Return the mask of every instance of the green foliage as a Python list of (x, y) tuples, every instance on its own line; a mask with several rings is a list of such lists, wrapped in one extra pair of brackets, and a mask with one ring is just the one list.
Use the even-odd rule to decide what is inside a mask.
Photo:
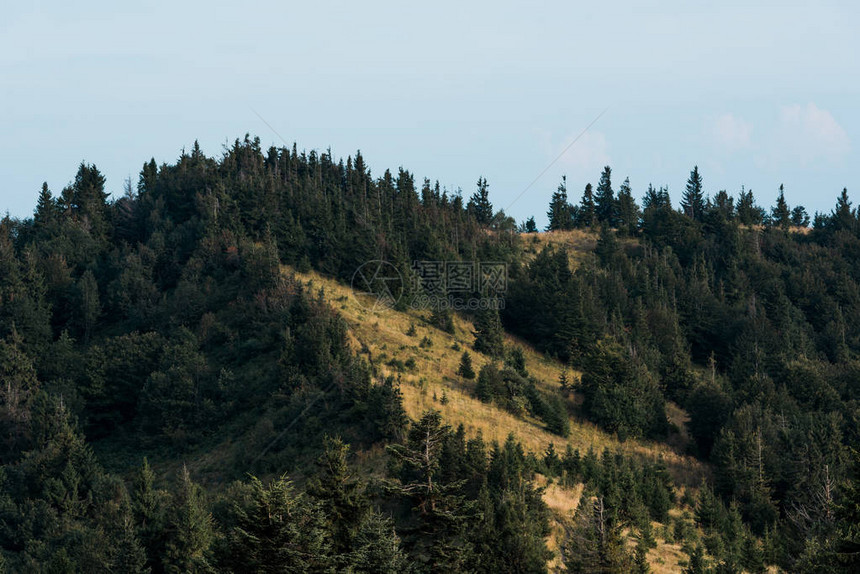
[(557, 191), (553, 193), (549, 208), (547, 215), (549, 222), (547, 227), (547, 231), (566, 230), (573, 228), (573, 218), (571, 206), (568, 202), (566, 183), (566, 176), (563, 176), (562, 181), (559, 185)]
[(180, 476), (178, 490), (172, 501), (167, 523), (167, 538), (164, 559), (166, 573), (188, 572), (201, 573), (214, 571), (211, 554), (211, 548), (215, 534), (212, 516), (208, 510), (201, 487), (192, 481), (187, 467), (183, 466)]
[(681, 204), (684, 214), (693, 219), (699, 221), (703, 219), (705, 211), (705, 199), (703, 189), (703, 180), (697, 166), (694, 166), (687, 181)]
[(474, 347), (476, 351), (481, 352), (495, 358), (501, 358), (504, 354), (504, 334), (499, 316), (498, 308), (490, 304), (488, 308), (479, 310), (476, 315), (474, 324), (475, 328), (474, 334), (475, 338)]
[(611, 228), (615, 226), (617, 222), (617, 206), (611, 181), (611, 170), (610, 166), (605, 166), (599, 180), (595, 195), (595, 216), (598, 222), (606, 225)]
[(653, 436), (665, 433), (666, 419), (663, 399), (653, 378), (643, 365), (638, 365), (617, 343), (607, 340), (601, 340), (589, 350), (582, 363), (583, 372), (580, 385), (584, 398), (583, 407), (592, 418), (611, 432), (618, 432), (620, 437)]
[[(666, 431), (665, 400), (673, 400), (688, 413), (695, 453), (713, 465), (713, 489), (704, 487), (695, 513), (710, 557), (702, 555), (684, 520), (674, 533), (689, 545), (691, 571), (760, 571), (768, 564), (790, 571), (856, 571), (856, 462), (849, 456), (858, 440), (860, 328), (860, 226), (846, 189), (831, 212), (817, 215), (809, 233), (792, 234), (789, 225), (809, 226), (809, 216), (800, 205), (790, 210), (781, 191), (775, 206), (765, 211), (744, 188), (734, 199), (724, 190), (706, 199), (698, 169), (693, 169), (678, 212), (665, 189), (648, 186), (640, 213), (627, 180), (614, 194), (608, 165), (594, 193), (588, 184), (578, 206), (569, 205), (564, 180), (549, 205), (551, 229), (602, 226), (594, 254), (578, 252), (575, 269), (565, 248), (547, 248), (531, 258), (504, 213), (494, 213), (485, 179), (468, 202), (426, 179), (419, 189), (405, 168), (373, 179), (360, 152), (342, 162), (325, 153), (262, 147), (247, 136), (212, 160), (196, 145), (171, 164), (144, 163), (136, 188), (109, 202), (100, 170), (83, 162), (58, 198), (43, 184), (32, 219), (0, 221), (0, 428), (2, 439), (0, 549), (8, 571), (191, 571), (248, 569), (227, 558), (245, 550), (278, 568), (279, 541), (296, 535), (319, 553), (318, 569), (394, 572), (414, 563), (416, 570), (540, 571), (546, 567), (546, 515), (531, 476), (539, 465), (568, 484), (583, 480), (602, 502), (604, 517), (595, 521), (593, 507), (580, 518), (578, 539), (589, 541), (582, 559), (617, 569), (643, 569), (643, 548), (633, 554), (616, 544), (619, 525), (647, 540), (647, 517), (665, 522), (674, 497), (667, 471), (660, 461), (639, 466), (611, 454), (548, 453), (540, 460), (525, 456), (514, 441), (495, 447), (424, 419), (410, 430), (396, 379), (375, 380), (380, 365), (352, 354), (345, 323), (321, 298), (279, 268), (282, 262), (350, 281), (360, 264), (380, 258), (406, 270), (412, 260), (507, 262), (510, 280), (501, 317), (495, 309), (475, 314), (475, 349), (506, 365), (481, 368), (475, 394), (514, 413), (536, 417), (559, 436), (567, 433), (568, 413), (561, 396), (537, 390), (517, 346), (505, 353), (502, 324), (540, 350), (582, 371), (582, 414), (621, 436), (661, 437)], [(307, 491), (291, 488), (285, 478), (202, 492), (188, 474), (165, 490), (156, 485), (164, 469), (177, 468), (176, 452), (206, 461), (213, 445), (230, 443), (231, 453), (218, 462), (217, 484), (252, 472), (268, 477), (291, 470), (302, 476), (322, 452), (329, 470), (309, 479)], [(325, 433), (341, 435), (359, 449), (391, 443), (396, 489), (371, 492), (348, 468), (345, 444), (324, 441)], [(264, 524), (261, 504), (296, 510), (289, 520)], [(430, 433), (436, 442), (427, 465), (407, 463)], [(113, 471), (131, 478), (129, 492), (119, 479), (101, 469), (80, 428)], [(430, 323), (450, 333), (454, 319), (440, 310)], [(141, 453), (149, 453), (154, 467), (128, 468)], [(413, 288), (408, 280), (394, 294), (405, 305)]]
[(468, 351), (464, 351), (461, 357), (458, 369), (458, 375), (464, 378), (464, 379), (471, 380), (475, 378), (475, 373), (472, 364), (471, 356)]

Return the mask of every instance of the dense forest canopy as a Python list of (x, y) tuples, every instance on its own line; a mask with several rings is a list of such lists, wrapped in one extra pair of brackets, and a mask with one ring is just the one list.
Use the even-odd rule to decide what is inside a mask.
[[(73, 181), (56, 196), (44, 185), (32, 218), (0, 222), (0, 485), (0, 556), (9, 571), (87, 572), (342, 571), (546, 571), (549, 520), (536, 475), (588, 487), (563, 559), (571, 571), (644, 571), (652, 520), (667, 521), (676, 490), (662, 463), (633, 460), (608, 452), (527, 453), (514, 437), (500, 445), (449, 427), (435, 410), (411, 422), (404, 411), (397, 379), (386, 377), (350, 345), (346, 324), (321, 293), (310, 291), (281, 267), (317, 271), (347, 281), (364, 261), (385, 260), (409, 275), (412, 261), (501, 261), (509, 265), (507, 304), (475, 313), (475, 350), (497, 360), (476, 370), (466, 350), (459, 371), (481, 400), (541, 421), (559, 437), (569, 433), (568, 392), (583, 398), (578, 412), (620, 438), (664, 439), (672, 430), (665, 411), (670, 401), (687, 411), (692, 454), (712, 465), (712, 481), (697, 489), (695, 525), (707, 535), (690, 549), (689, 572), (763, 571), (767, 564), (798, 572), (856, 571), (860, 555), (860, 220), (844, 189), (831, 213), (813, 215), (780, 197), (769, 211), (757, 205), (752, 191), (707, 193), (705, 175), (694, 167), (677, 210), (665, 188), (648, 188), (639, 204), (628, 179), (615, 190), (610, 167), (572, 203), (564, 180), (549, 202), (549, 231), (594, 234), (597, 246), (575, 260), (564, 246), (536, 249), (534, 218), (519, 225), (491, 204), (490, 184), (482, 177), (468, 199), (401, 169), (373, 178), (360, 152), (344, 161), (322, 153), (262, 147), (246, 136), (214, 160), (195, 147), (172, 164), (144, 163), (137, 183), (113, 200), (97, 167), (82, 163)], [(555, 395), (539, 391), (518, 350), (505, 347), (503, 328), (568, 365)], [(241, 443), (214, 482), (199, 485), (180, 461), (234, 435)], [(351, 452), (386, 446), (386, 476), (363, 477), (356, 469)], [(642, 546), (633, 553), (621, 539), (625, 527), (637, 531)], [(437, 311), (430, 320), (441, 330), (450, 328), (450, 315)], [(175, 476), (157, 477), (144, 455)], [(421, 289), (407, 280), (401, 290)]]

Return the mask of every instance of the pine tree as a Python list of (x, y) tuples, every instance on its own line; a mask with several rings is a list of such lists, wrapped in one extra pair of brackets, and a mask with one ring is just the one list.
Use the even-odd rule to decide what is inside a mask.
[(810, 223), (810, 217), (806, 210), (802, 205), (798, 205), (793, 208), (791, 212), (791, 224), (794, 226), (804, 228), (808, 227)]
[(566, 176), (563, 176), (562, 181), (559, 185), (557, 191), (553, 193), (549, 208), (547, 215), (549, 222), (547, 228), (548, 231), (564, 230), (570, 229), (572, 225), (570, 204), (569, 206), (566, 185)]
[(478, 375), (475, 391), (477, 398), (483, 402), (487, 403), (492, 402), (496, 395), (500, 380), (499, 372), (493, 364), (489, 363), (482, 367)]
[(155, 570), (164, 555), (167, 501), (167, 492), (155, 489), (155, 476), (146, 458), (144, 458), (143, 463), (133, 477), (131, 496), (131, 508), (134, 519), (137, 525), (137, 536), (144, 548), (148, 560), (147, 565)]
[(759, 225), (763, 222), (764, 216), (764, 210), (756, 204), (752, 190), (746, 191), (742, 188), (737, 203), (736, 211), (738, 220), (741, 224), (750, 226), (755, 225)]
[(324, 452), (317, 460), (318, 472), (307, 488), (307, 492), (321, 502), (328, 519), (328, 529), (332, 534), (335, 552), (343, 554), (349, 551), (351, 541), (365, 512), (369, 511), (369, 505), (364, 495), (363, 485), (347, 462), (349, 446), (339, 438), (326, 436), (324, 440)]
[(781, 184), (779, 188), (779, 194), (775, 205), (771, 211), (771, 220), (773, 225), (783, 230), (787, 230), (791, 224), (791, 212), (784, 197), (784, 186)]
[(537, 231), (536, 223), (534, 217), (535, 216), (530, 216), (525, 222), (523, 228), (523, 232), (528, 233), (536, 233)]
[(570, 383), (568, 379), (567, 372), (566, 370), (562, 370), (559, 377), (559, 385), (562, 393), (566, 396), (570, 393)]
[(703, 189), (703, 180), (698, 170), (698, 166), (694, 166), (686, 185), (685, 193), (683, 195), (681, 204), (683, 212), (689, 217), (698, 221), (702, 221), (705, 211), (705, 203)]
[(504, 355), (504, 333), (499, 316), (498, 310), (495, 305), (489, 305), (488, 308), (479, 310), (476, 314), (474, 325), (475, 329), (474, 333), (475, 337), (474, 349), (479, 352), (489, 355), (490, 357), (499, 358)]
[(635, 234), (639, 225), (640, 213), (638, 205), (633, 197), (630, 185), (629, 178), (626, 178), (620, 187), (617, 198), (617, 225), (619, 232), (625, 235), (631, 236)]
[(291, 482), (283, 476), (273, 480), (267, 487), (256, 477), (250, 477), (250, 504), (237, 509), (236, 524), (232, 533), (233, 543), (231, 551), (232, 570), (264, 573), (295, 572), (320, 572), (335, 571), (335, 564), (332, 559), (330, 536), (325, 528), (325, 522), (317, 504), (308, 501), (304, 495), (296, 493)]
[(600, 178), (595, 195), (595, 213), (597, 221), (604, 223), (611, 227), (616, 226), (617, 212), (617, 207), (611, 182), (611, 170), (610, 166), (605, 166)]
[(489, 225), (493, 218), (493, 207), (489, 199), (488, 185), (485, 178), (479, 178), (477, 185), (477, 190), (471, 197), (467, 205), (467, 210), (472, 213), (478, 223), (485, 225)]
[(851, 208), (851, 203), (848, 197), (847, 188), (843, 188), (841, 193), (837, 200), (836, 206), (831, 216), (831, 225), (836, 230), (853, 230), (856, 224), (857, 219)]
[(592, 185), (589, 182), (585, 187), (577, 215), (577, 227), (592, 228), (596, 223), (596, 209)]
[(475, 373), (473, 368), (472, 363), (471, 357), (467, 350), (462, 354), (460, 362), (458, 369), (458, 375), (464, 378), (464, 379), (471, 380), (475, 378)]
[(152, 571), (147, 565), (147, 559), (146, 554), (136, 534), (134, 521), (131, 510), (126, 502), (119, 517), (120, 523), (120, 530), (117, 545), (113, 550), (115, 554), (113, 562), (114, 571), (132, 574), (147, 574)]
[(210, 548), (215, 537), (213, 519), (206, 506), (201, 487), (192, 481), (187, 467), (183, 464), (177, 493), (174, 500), (165, 555), (165, 571), (169, 573), (204, 573), (213, 571)]
[(41, 228), (49, 227), (58, 221), (59, 211), (57, 204), (48, 186), (46, 181), (42, 186), (37, 202), (37, 206), (34, 215), (34, 223)]
[(506, 364), (512, 368), (521, 376), (525, 378), (529, 376), (526, 366), (525, 355), (522, 347), (517, 345), (512, 348), (511, 349), (506, 359)]

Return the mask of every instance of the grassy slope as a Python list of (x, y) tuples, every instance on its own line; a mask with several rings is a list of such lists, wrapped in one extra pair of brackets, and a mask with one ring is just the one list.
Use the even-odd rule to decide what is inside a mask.
[[(379, 306), (352, 291), (349, 287), (314, 272), (295, 275), (315, 293), (322, 289), (326, 300), (336, 308), (348, 323), (354, 348), (368, 359), (381, 375), (399, 376), (406, 410), (411, 418), (417, 418), (428, 409), (439, 409), (447, 423), (455, 427), (463, 423), (468, 436), (474, 436), (480, 432), (487, 441), (503, 441), (512, 432), (530, 452), (543, 453), (551, 441), (558, 452), (563, 453), (568, 444), (584, 453), (590, 446), (599, 453), (605, 448), (632, 456), (652, 459), (662, 456), (677, 482), (692, 487), (699, 484), (707, 469), (698, 461), (682, 454), (683, 436), (675, 436), (676, 447), (654, 442), (630, 440), (622, 443), (588, 421), (571, 416), (571, 435), (565, 439), (547, 432), (540, 421), (518, 417), (493, 405), (483, 403), (474, 397), (474, 381), (465, 381), (456, 374), (462, 350), (470, 350), (476, 372), (491, 359), (473, 350), (472, 324), (463, 317), (455, 317), (455, 334), (445, 333), (427, 324), (429, 312), (412, 310), (401, 312)], [(564, 489), (555, 484), (549, 484), (543, 496), (554, 514), (553, 532), (548, 542), (552, 550), (557, 552), (564, 529), (579, 504), (582, 488)], [(564, 365), (542, 355), (520, 340), (508, 335), (505, 343), (524, 347), (528, 372), (536, 377), (544, 390), (558, 392), (557, 382)], [(687, 559), (678, 545), (667, 543), (658, 537), (659, 546), (648, 554), (654, 572), (680, 572), (679, 562)], [(381, 470), (381, 451), (361, 454), (358, 459), (371, 470)], [(415, 369), (403, 372), (386, 365), (393, 357), (405, 363), (409, 358), (415, 362)], [(594, 245), (590, 238), (571, 231), (579, 249), (588, 249)], [(567, 242), (560, 234), (539, 234), (538, 242)], [(684, 413), (674, 406), (670, 410), (670, 419), (681, 422)], [(568, 398), (571, 412), (576, 412), (577, 396)], [(550, 564), (553, 571), (562, 570), (560, 561), (557, 557)], [(425, 337), (433, 343), (428, 346), (419, 344)], [(407, 335), (413, 325), (415, 334)]]

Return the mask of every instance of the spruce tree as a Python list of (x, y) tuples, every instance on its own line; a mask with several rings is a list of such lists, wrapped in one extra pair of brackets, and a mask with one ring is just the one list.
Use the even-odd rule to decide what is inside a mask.
[(689, 217), (698, 221), (702, 221), (705, 210), (705, 202), (703, 190), (703, 180), (696, 165), (691, 172), (686, 185), (681, 204), (683, 212)]
[(204, 573), (214, 571), (211, 561), (211, 548), (215, 535), (212, 517), (207, 508), (201, 487), (193, 482), (186, 466), (183, 465), (177, 492), (174, 498), (172, 513), (170, 520), (165, 555), (165, 571), (169, 573)]
[(458, 375), (465, 379), (470, 380), (475, 378), (475, 373), (472, 364), (471, 355), (465, 350), (461, 358), (458, 370)]
[(577, 215), (577, 227), (592, 228), (596, 222), (596, 209), (593, 189), (591, 183), (588, 183), (585, 187)]
[(474, 348), (477, 351), (495, 358), (501, 358), (504, 354), (504, 334), (499, 316), (498, 310), (495, 305), (489, 305), (486, 309), (482, 309), (477, 312), (474, 323), (475, 329), (474, 333), (475, 337)]
[(777, 198), (776, 204), (771, 211), (771, 220), (773, 225), (783, 230), (787, 230), (791, 224), (791, 212), (784, 197), (784, 186), (781, 184), (779, 188), (779, 194)]
[(35, 225), (44, 228), (51, 226), (58, 220), (59, 212), (57, 204), (48, 186), (47, 182), (44, 182), (38, 197), (36, 209), (34, 213), (34, 221)]
[(336, 571), (336, 565), (332, 558), (331, 537), (325, 526), (325, 521), (318, 504), (308, 500), (305, 495), (296, 492), (291, 482), (283, 476), (274, 480), (267, 486), (256, 477), (251, 477), (250, 503), (237, 509), (230, 559), (232, 570), (266, 573), (289, 572), (321, 572)]
[(595, 211), (596, 219), (601, 223), (605, 223), (612, 228), (616, 225), (616, 212), (617, 207), (611, 182), (611, 170), (610, 166), (605, 166), (600, 178), (595, 195)]
[(566, 185), (566, 176), (563, 176), (562, 181), (559, 185), (557, 191), (553, 193), (549, 208), (547, 215), (549, 222), (547, 228), (548, 231), (566, 230), (571, 228), (572, 224), (571, 217), (571, 211), (568, 199)]
[(488, 185), (486, 179), (482, 177), (477, 181), (477, 190), (471, 197), (467, 205), (467, 210), (474, 216), (478, 223), (485, 225), (489, 225), (493, 218), (493, 207), (489, 199)]
[(536, 222), (535, 221), (534, 216), (530, 216), (525, 222), (523, 229), (525, 233), (533, 233), (537, 232)]
[(617, 225), (619, 232), (625, 235), (631, 236), (635, 234), (637, 230), (639, 222), (640, 214), (639, 208), (632, 194), (629, 178), (626, 178), (619, 190), (617, 198)]
[(851, 202), (848, 197), (847, 188), (843, 188), (841, 193), (837, 200), (836, 206), (831, 216), (831, 225), (834, 230), (853, 230), (856, 224), (857, 219), (855, 214), (851, 208)]
[(791, 224), (794, 226), (804, 228), (808, 227), (810, 223), (810, 217), (806, 210), (802, 205), (798, 205), (793, 208), (791, 212)]

